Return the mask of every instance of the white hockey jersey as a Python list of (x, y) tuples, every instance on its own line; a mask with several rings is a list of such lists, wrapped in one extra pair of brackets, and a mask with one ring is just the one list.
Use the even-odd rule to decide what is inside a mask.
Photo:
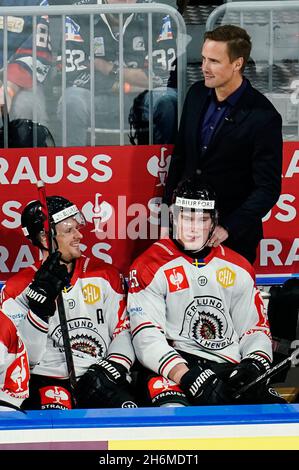
[(15, 406), (20, 407), (24, 399), (29, 397), (29, 393), (28, 385), (29, 379), (29, 367), (27, 353), (23, 342), (13, 322), (0, 310), (0, 400), (10, 403)]
[(178, 351), (183, 351), (212, 361), (236, 363), (252, 352), (259, 352), (272, 361), (272, 345), (268, 322), (261, 295), (255, 284), (255, 277), (253, 268), (242, 256), (223, 246), (211, 249), (210, 254), (203, 260), (190, 258), (169, 239), (163, 239), (156, 242), (131, 265), (129, 284), (128, 307), (134, 348), (139, 361), (148, 368), (166, 377), (176, 364), (184, 362)]
[[(107, 358), (119, 363), (129, 369), (133, 362), (135, 357), (131, 339), (122, 279), (116, 268), (100, 260), (94, 261), (82, 256), (76, 263), (70, 286), (63, 292), (63, 296), (76, 376), (80, 377), (98, 358)], [(65, 379), (68, 375), (58, 312), (49, 318), (49, 323), (45, 322), (29, 310), (26, 295), (27, 288), (40, 264), (40, 261), (34, 265), (25, 269), (8, 280), (2, 293), (2, 310), (16, 322), (24, 340), (27, 349), (32, 373)]]

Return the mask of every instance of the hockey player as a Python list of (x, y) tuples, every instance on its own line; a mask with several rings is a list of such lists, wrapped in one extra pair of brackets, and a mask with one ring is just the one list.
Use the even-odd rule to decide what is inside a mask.
[[(4, 49), (4, 17), (0, 17), (0, 107), (6, 106), (10, 121), (17, 119), (33, 119), (33, 103), (35, 103), (36, 109), (36, 120), (43, 125), (47, 124), (47, 116), (43, 85), (50, 69), (52, 60), (49, 33), (49, 25), (47, 16), (37, 17), (35, 42), (36, 46), (36, 77), (37, 83), (36, 94), (33, 99), (32, 91), (33, 83), (33, 48), (32, 44), (33, 24), (32, 16), (17, 17), (19, 16), (7, 16), (7, 87), (4, 88)], [(47, 5), (47, 0), (3, 0), (0, 6), (13, 7), (21, 7)]]
[[(137, 357), (145, 369), (140, 374), (139, 385), (144, 391), (144, 403), (151, 403), (157, 406), (199, 405), (233, 403), (236, 392), (270, 368), (272, 357), (271, 339), (268, 322), (260, 293), (256, 287), (253, 268), (243, 257), (223, 246), (209, 248), (208, 244), (217, 223), (217, 204), (214, 192), (196, 176), (182, 183), (175, 192), (172, 208), (172, 236), (156, 242), (133, 263), (130, 272), (130, 284), (128, 302), (133, 343)], [(273, 390), (261, 385), (257, 390), (251, 389), (239, 399), (238, 403), (276, 402), (283, 401)]]
[(13, 322), (0, 310), (0, 391), (0, 411), (18, 410), (21, 406), (24, 399), (28, 398), (29, 367), (27, 354), (25, 346)]
[(84, 220), (76, 205), (61, 196), (49, 196), (47, 200), (52, 229), (56, 234), (57, 251), (48, 256), (44, 227), (44, 218), (39, 200), (29, 203), (22, 212), (21, 221), (24, 233), (31, 242), (42, 250), (43, 261), (23, 270), (8, 280), (3, 291), (3, 311), (19, 324), (19, 328), (27, 348), (31, 368), (30, 395), (26, 408), (71, 408), (71, 398), (62, 335), (56, 303), (56, 299), (61, 290), (65, 307), (68, 330), (77, 380), (76, 398), (79, 407), (136, 407), (127, 378), (128, 372), (134, 360), (134, 354), (130, 336), (122, 279), (116, 268), (100, 260), (94, 261), (81, 255), (80, 245)]
[[(97, 128), (105, 128), (118, 129), (120, 120), (119, 97), (120, 68), (119, 59), (119, 51), (120, 33), (123, 40), (123, 64), (122, 69), (124, 81), (124, 124), (128, 124), (129, 112), (136, 94), (149, 88), (147, 43), (148, 31), (147, 15), (132, 14), (123, 15), (123, 29), (119, 33), (119, 16), (111, 14), (94, 15), (94, 76), (96, 124)], [(83, 15), (66, 18), (66, 64), (65, 62), (67, 86), (64, 96), (66, 107), (67, 146), (77, 146), (88, 145), (87, 132), (91, 122), (91, 112), (90, 105), (91, 101), (90, 34), (90, 18)], [(152, 95), (152, 100), (154, 143), (173, 143), (176, 130), (177, 91), (166, 87), (169, 71), (173, 68), (176, 55), (176, 47), (169, 17), (163, 19), (153, 16), (153, 38), (152, 53), (153, 74), (152, 79), (154, 91)], [(137, 0), (70, 0), (50, 0), (51, 4), (71, 3), (75, 5), (86, 4), (113, 4), (136, 3)], [(146, 91), (142, 96), (142, 117), (148, 120), (149, 98)], [(58, 118), (62, 120), (62, 100), (58, 109)], [(60, 55), (58, 67), (62, 65)]]

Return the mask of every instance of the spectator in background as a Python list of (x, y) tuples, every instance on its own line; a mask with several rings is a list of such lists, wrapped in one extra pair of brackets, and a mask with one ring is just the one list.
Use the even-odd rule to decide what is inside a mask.
[[(170, 205), (173, 191), (179, 181), (191, 176), (196, 170), (204, 175), (217, 192), (219, 200), (219, 222), (209, 242), (211, 246), (217, 247), (221, 242), (235, 250), (253, 263), (256, 257), (256, 250), (259, 242), (263, 236), (262, 219), (272, 207), (279, 197), (281, 186), (282, 154), (282, 120), (280, 115), (266, 97), (253, 88), (243, 74), (251, 49), (251, 39), (244, 29), (231, 25), (225, 25), (205, 33), (202, 51), (202, 69), (205, 82), (197, 82), (189, 90), (184, 104), (178, 137), (171, 162), (163, 201)], [(166, 230), (161, 230), (162, 237)]]
[[(89, 16), (66, 17), (66, 74), (67, 86), (64, 97), (66, 105), (67, 146), (73, 146), (88, 145), (88, 136), (87, 132), (91, 122), (91, 106), (90, 33), (90, 25)], [(94, 50), (95, 96), (96, 127), (118, 129), (120, 120), (119, 95), (120, 70), (119, 63), (119, 15), (105, 14), (94, 16)], [(176, 120), (177, 98), (176, 90), (170, 90), (167, 86), (168, 69), (172, 69), (175, 58), (176, 49), (169, 17), (163, 20), (159, 17), (159, 25), (154, 20), (153, 35), (153, 86), (155, 90), (152, 96), (153, 101), (154, 143), (168, 143), (173, 142), (176, 129)], [(124, 14), (123, 19), (123, 29), (122, 33), (124, 49), (123, 61), (124, 95), (124, 127), (128, 124), (129, 111), (137, 94), (149, 88), (147, 46), (148, 30), (147, 15), (135, 14)], [(136, 0), (109, 0), (105, 1), (97, 0), (84, 0), (84, 4), (106, 3), (110, 4), (121, 3), (136, 3)], [(83, 1), (61, 0), (51, 0), (51, 4), (60, 4), (71, 3), (79, 6)], [(144, 92), (143, 108), (149, 109), (148, 93)], [(58, 118), (62, 120), (63, 109), (62, 102), (58, 108)], [(58, 62), (59, 68), (62, 62)]]
[(61, 196), (49, 196), (47, 200), (51, 223), (51, 228), (56, 234), (57, 251), (49, 256), (46, 247), (46, 236), (44, 230), (44, 215), (39, 201), (30, 202), (22, 212), (21, 220), (24, 233), (43, 252), (43, 261), (21, 271), (7, 281), (2, 294), (2, 310), (17, 323), (27, 348), (31, 370), (30, 389), (29, 400), (23, 405), (28, 409), (61, 409), (72, 408), (72, 398), (64, 347), (56, 300), (60, 292), (65, 306), (67, 324), (77, 383), (75, 394), (78, 407), (85, 408), (110, 407), (136, 407), (127, 378), (127, 374), (135, 358), (130, 336), (122, 278), (114, 267), (102, 261), (95, 262), (81, 254), (80, 245), (84, 218), (76, 206)]
[(139, 373), (137, 384), (139, 396), (144, 399), (144, 405), (167, 406), (210, 405), (234, 403), (280, 403), (285, 402), (275, 391), (264, 384), (252, 387), (237, 397), (242, 388), (255, 380), (269, 368), (272, 360), (272, 345), (268, 321), (261, 296), (256, 286), (254, 270), (248, 261), (238, 254), (225, 246), (208, 247), (218, 223), (218, 208), (215, 194), (207, 184), (198, 178), (194, 177), (181, 183), (175, 191), (171, 208), (171, 237), (158, 241), (136, 259), (131, 267), (128, 304), (133, 342), (137, 358), (144, 368)]
[(0, 411), (19, 410), (24, 399), (28, 398), (29, 394), (28, 384), (29, 380), (29, 368), (28, 359), (25, 346), (13, 322), (0, 310)]
[[(165, 144), (174, 143), (177, 131), (177, 77), (176, 65), (177, 67), (175, 37), (170, 16), (166, 15), (162, 17), (157, 14), (153, 16), (153, 48), (152, 61), (154, 74), (153, 87), (152, 91), (146, 90), (139, 94), (134, 100), (129, 116), (130, 130), (130, 143), (142, 145), (150, 143), (149, 128), (149, 121), (153, 121), (153, 137), (152, 142), (156, 144)], [(152, 117), (150, 120), (150, 107), (152, 107)]]
[[(47, 17), (41, 16), (37, 17), (35, 42), (36, 46), (36, 76), (37, 84), (36, 95), (33, 97), (33, 57), (32, 36), (33, 32), (32, 27), (32, 16), (26, 16), (22, 17), (14, 16), (7, 16), (7, 41), (8, 45), (7, 56), (7, 89), (4, 88), (4, 17), (0, 17), (0, 93), (0, 108), (3, 115), (6, 109), (10, 122), (17, 119), (26, 119), (33, 120), (33, 109), (36, 105), (36, 118), (39, 123), (47, 126), (47, 116), (43, 85), (51, 66), (51, 62), (52, 58), (49, 34), (49, 26)], [(47, 5), (47, 0), (2, 0), (1, 7), (21, 7)]]

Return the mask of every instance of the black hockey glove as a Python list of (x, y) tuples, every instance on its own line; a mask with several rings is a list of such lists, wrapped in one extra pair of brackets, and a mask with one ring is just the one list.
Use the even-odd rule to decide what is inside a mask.
[(33, 282), (28, 286), (26, 294), (28, 301), (29, 308), (44, 321), (48, 321), (48, 317), (53, 316), (55, 312), (56, 308), (55, 300), (65, 285), (66, 286), (69, 282), (69, 276), (65, 264), (60, 264), (61, 253), (57, 251), (50, 255), (35, 274)]
[[(234, 392), (238, 392), (239, 389), (253, 381), (267, 370), (270, 368), (270, 363), (265, 357), (260, 355), (256, 353), (252, 353), (245, 357), (232, 371), (229, 376), (228, 382), (227, 382)], [(252, 394), (252, 390), (248, 390), (248, 394)], [(239, 398), (242, 399), (242, 397)]]
[(203, 369), (201, 366), (197, 365), (182, 376), (180, 385), (182, 389), (186, 394), (190, 402), (194, 405), (204, 405), (225, 404), (231, 402), (228, 387), (217, 376), (210, 368)]
[(126, 379), (127, 369), (123, 366), (115, 362), (103, 359), (101, 359), (91, 366), (79, 380), (77, 384), (76, 393), (77, 401), (79, 408), (91, 408), (130, 407), (137, 407), (132, 392), (131, 394), (130, 385)]

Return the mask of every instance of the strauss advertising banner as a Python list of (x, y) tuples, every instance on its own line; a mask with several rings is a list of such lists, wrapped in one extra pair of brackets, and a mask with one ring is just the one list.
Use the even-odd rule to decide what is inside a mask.
[[(171, 157), (172, 146), (112, 146), (106, 147), (51, 148), (23, 149), (0, 149), (0, 281), (5, 281), (11, 275), (32, 263), (40, 255), (25, 238), (21, 229), (21, 212), (28, 202), (38, 198), (36, 182), (41, 179), (46, 183), (47, 195), (61, 195), (76, 203), (84, 215), (87, 222), (82, 243), (82, 249), (86, 255), (93, 256), (114, 264), (126, 275), (133, 259), (159, 237), (159, 216), (161, 201)], [(276, 205), (267, 215), (264, 220), (264, 230), (265, 238), (262, 242), (255, 267), (258, 274), (263, 276), (288, 275), (299, 272), (299, 244), (297, 216), (299, 192), (299, 143), (285, 142), (284, 147), (283, 185), (280, 198)]]

